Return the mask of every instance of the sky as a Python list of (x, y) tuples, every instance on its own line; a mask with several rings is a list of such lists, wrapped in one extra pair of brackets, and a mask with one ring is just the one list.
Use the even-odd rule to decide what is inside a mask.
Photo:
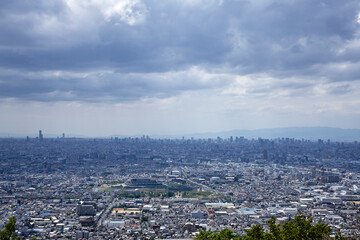
[(14, 0), (0, 2), (0, 133), (32, 135), (42, 128), (43, 134), (74, 134), (103, 137), (112, 135), (155, 134), (183, 134), (224, 131), (236, 129), (255, 129), (300, 126), (324, 126), (344, 128), (360, 128), (360, 2), (356, 0), (186, 0)]

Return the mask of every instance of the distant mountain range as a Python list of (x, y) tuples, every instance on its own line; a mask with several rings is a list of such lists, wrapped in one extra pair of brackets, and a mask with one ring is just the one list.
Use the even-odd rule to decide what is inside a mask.
[(325, 140), (329, 139), (333, 141), (360, 141), (360, 129), (346, 129), (326, 127), (289, 127), (287, 128), (274, 128), (251, 130), (237, 130), (209, 133), (188, 134), (183, 136), (177, 135), (170, 135), (166, 136), (162, 135), (153, 135), (150, 137), (157, 138), (179, 138), (183, 137), (187, 139), (192, 137), (195, 138), (215, 138), (219, 137), (224, 138), (229, 138), (230, 136), (237, 137), (243, 136), (248, 139), (267, 138), (265, 139), (284, 138), (292, 138), (299, 139), (316, 140), (321, 139)]

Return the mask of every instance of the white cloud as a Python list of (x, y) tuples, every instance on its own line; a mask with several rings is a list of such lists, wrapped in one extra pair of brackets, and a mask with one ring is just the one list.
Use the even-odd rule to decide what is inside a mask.
[(124, 0), (120, 1), (116, 0), (110, 0), (104, 1), (92, 0), (101, 10), (104, 16), (107, 21), (113, 21), (117, 23), (124, 22), (130, 25), (134, 25), (142, 23), (145, 19), (147, 14), (147, 9), (144, 3), (139, 0)]
[[(326, 4), (309, 0), (298, 1), (280, 0), (242, 1), (202, 0), (64, 0), (53, 1), (40, 0), (28, 5), (20, 0), (14, 0), (1, 9), (0, 20), (0, 112), (7, 116), (7, 120), (1, 119), (0, 126), (11, 126), (11, 120), (23, 115), (30, 119), (32, 112), (19, 105), (23, 104), (44, 118), (36, 118), (51, 129), (50, 122), (54, 125), (71, 126), (72, 121), (64, 119), (61, 114), (71, 116), (75, 127), (86, 133), (86, 126), (81, 125), (86, 118), (89, 131), (102, 132), (95, 127), (102, 124), (108, 133), (125, 132), (140, 133), (145, 131), (170, 132), (179, 125), (179, 131), (193, 132), (250, 127), (298, 125), (324, 125), (330, 119), (337, 119), (339, 126), (344, 116), (349, 126), (354, 126), (357, 118), (360, 80), (359, 6), (357, 0), (351, 0), (346, 3), (331, 1)], [(37, 128), (36, 120), (32, 120), (31, 128)], [(10, 99), (17, 99), (21, 103), (6, 102)]]
[(116, 23), (122, 22), (131, 25), (135, 25), (140, 23), (144, 21), (147, 13), (147, 9), (144, 3), (140, 0), (65, 0), (75, 17), (76, 16), (80, 16), (85, 17), (89, 14), (94, 14), (95, 11), (98, 10), (102, 13), (104, 20), (108, 21), (112, 21)]
[(64, 0), (65, 8), (57, 14), (42, 12), (31, 12), (24, 14), (13, 16), (14, 22), (19, 21), (33, 21), (34, 25), (31, 34), (40, 40), (39, 45), (52, 47), (67, 47), (84, 43), (100, 44), (101, 40), (99, 34), (102, 27), (107, 24), (115, 25), (122, 24), (133, 26), (140, 24), (144, 22), (148, 11), (144, 3), (139, 0)]

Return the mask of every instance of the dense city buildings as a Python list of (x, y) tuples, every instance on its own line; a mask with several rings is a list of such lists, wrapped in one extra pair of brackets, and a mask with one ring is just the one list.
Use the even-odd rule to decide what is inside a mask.
[(358, 142), (332, 142), (325, 140), (313, 141), (284, 138), (272, 139), (247, 139), (240, 137), (209, 139), (152, 139), (148, 137), (134, 138), (94, 139), (62, 138), (44, 139), (40, 130), (38, 139), (0, 139), (0, 228), (2, 229), (11, 216), (16, 216), (18, 235), (25, 239), (33, 238), (42, 239), (192, 239), (200, 229), (218, 231), (227, 227), (241, 235), (253, 225), (260, 224), (267, 230), (267, 221), (273, 216), (279, 224), (301, 213), (312, 216), (315, 222), (320, 220), (331, 226), (334, 235), (339, 230), (345, 236), (360, 236), (359, 208), (360, 204), (360, 146)]

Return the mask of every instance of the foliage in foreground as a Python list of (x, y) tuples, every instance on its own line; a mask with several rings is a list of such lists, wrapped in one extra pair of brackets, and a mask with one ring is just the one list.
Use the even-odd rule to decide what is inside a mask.
[[(256, 225), (252, 227), (248, 230), (246, 230), (246, 235), (240, 236), (236, 236), (234, 232), (226, 228), (219, 232), (205, 231), (201, 231), (195, 238), (195, 240), (264, 240), (321, 240), (330, 239), (331, 228), (326, 224), (320, 221), (316, 224), (312, 225), (313, 218), (302, 215), (296, 215), (294, 219), (287, 221), (281, 226), (275, 222), (275, 217), (271, 218), (268, 222), (269, 232), (265, 232), (261, 225)], [(339, 233), (332, 239), (339, 240), (345, 240), (345, 238)]]
[(15, 217), (10, 217), (8, 222), (5, 225), (5, 226), (4, 230), (0, 231), (0, 240), (19, 240), (20, 238), (21, 237), (17, 237), (15, 233), (16, 227), (16, 221)]

